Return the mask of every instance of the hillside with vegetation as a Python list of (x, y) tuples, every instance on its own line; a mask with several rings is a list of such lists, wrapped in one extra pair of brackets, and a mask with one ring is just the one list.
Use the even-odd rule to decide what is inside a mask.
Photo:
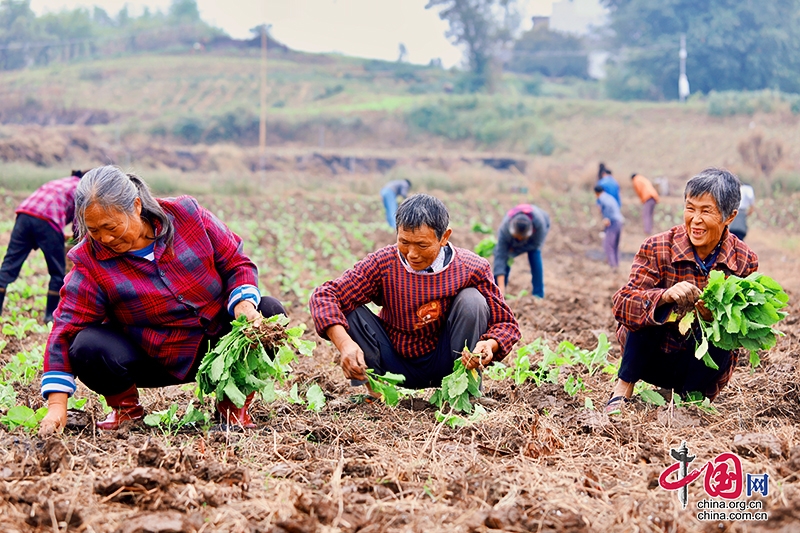
[[(620, 102), (603, 99), (599, 83), (580, 80), (544, 80), (536, 75), (505, 74), (493, 94), (458, 94), (459, 71), (329, 55), (303, 54), (286, 50), (271, 50), (268, 61), (267, 122), (268, 170), (295, 170), (298, 158), (320, 151), (344, 157), (379, 156), (395, 162), (423, 156), (456, 160), (464, 154), (504, 155), (522, 161), (515, 167), (525, 173), (525, 167), (556, 176), (589, 176), (600, 159), (626, 172), (680, 178), (709, 165), (725, 165), (749, 178), (780, 180), (779, 188), (793, 187), (800, 172), (797, 139), (800, 102), (796, 96), (772, 91), (715, 93), (680, 104), (676, 102)], [(146, 53), (66, 63), (0, 73), (0, 157), (8, 175), (16, 175), (29, 167), (86, 167), (105, 162), (161, 171), (242, 173), (260, 169), (258, 143), (260, 58), (258, 48), (221, 48), (171, 53)], [(780, 144), (780, 157), (765, 171), (743, 158), (740, 146), (756, 137)]]

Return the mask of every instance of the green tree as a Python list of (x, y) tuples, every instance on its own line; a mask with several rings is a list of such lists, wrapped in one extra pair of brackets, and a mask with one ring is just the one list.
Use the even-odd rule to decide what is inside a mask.
[(561, 77), (570, 76), (588, 78), (588, 63), (587, 56), (582, 40), (578, 37), (569, 34), (550, 30), (547, 26), (537, 25), (515, 41), (511, 60), (508, 65), (508, 70), (528, 74), (539, 73), (545, 76)]
[(686, 35), (688, 55), (687, 72), (693, 91), (752, 90), (773, 88), (791, 92), (800, 92), (800, 0), (709, 0), (701, 2), (694, 0), (601, 0), (610, 11), (610, 22), (621, 57), (615, 83), (623, 87), (632, 78), (636, 78), (636, 85), (651, 84), (648, 92), (659, 98), (676, 98), (679, 69), (678, 52), (681, 33)]
[(169, 15), (172, 19), (177, 20), (183, 23), (190, 22), (188, 23), (201, 22), (200, 15), (196, 0), (172, 0), (169, 10)]
[(0, 5), (0, 47), (0, 68), (5, 70), (25, 67), (33, 63), (34, 59), (31, 44), (45, 37), (41, 31), (34, 13), (30, 7), (30, 0), (1, 0)]
[(518, 20), (515, 14), (515, 0), (429, 0), (426, 9), (439, 8), (439, 17), (449, 23), (449, 29), (446, 35), (456, 44), (465, 46), (468, 64), (471, 75), (468, 85), (471, 90), (491, 89), (495, 56), (504, 43), (509, 42)]

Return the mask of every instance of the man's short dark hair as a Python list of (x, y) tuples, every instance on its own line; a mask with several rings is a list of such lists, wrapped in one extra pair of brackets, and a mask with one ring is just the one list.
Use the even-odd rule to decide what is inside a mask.
[(519, 213), (510, 219), (510, 233), (514, 236), (527, 238), (531, 236), (533, 232), (533, 224), (531, 219), (526, 213)]
[(410, 196), (400, 204), (396, 214), (396, 226), (412, 231), (424, 226), (430, 227), (434, 232), (438, 240), (441, 239), (449, 226), (449, 214), (447, 209), (443, 203), (438, 199), (432, 196), (425, 194), (415, 194)]
[(595, 185), (594, 188), (594, 192), (597, 193), (602, 193), (604, 190), (602, 186), (600, 185)]

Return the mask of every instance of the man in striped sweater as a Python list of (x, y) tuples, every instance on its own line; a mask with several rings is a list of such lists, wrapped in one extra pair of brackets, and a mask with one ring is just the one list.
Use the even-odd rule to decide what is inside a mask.
[[(404, 387), (422, 388), (439, 386), (443, 377), (452, 372), (454, 362), (466, 347), (481, 358), (462, 357), (468, 368), (488, 365), (492, 360), (501, 360), (520, 338), (518, 324), (494, 281), (489, 262), (468, 250), (454, 247), (448, 242), (451, 234), (448, 211), (441, 201), (429, 195), (419, 194), (410, 197), (400, 206), (396, 214), (397, 242), (368, 255), (339, 277), (318, 287), (311, 296), (310, 308), (317, 332), (337, 347), (343, 372), (356, 385), (365, 383), (367, 369), (372, 368), (379, 374), (390, 372), (405, 375)], [(377, 316), (365, 306), (369, 301), (383, 308)]]

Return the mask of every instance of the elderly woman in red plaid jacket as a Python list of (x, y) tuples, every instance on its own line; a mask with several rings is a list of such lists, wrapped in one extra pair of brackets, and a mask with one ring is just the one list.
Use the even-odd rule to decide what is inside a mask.
[[(139, 402), (138, 388), (167, 386), (192, 381), (205, 351), (230, 329), (230, 319), (244, 315), (255, 323), (265, 316), (286, 313), (278, 300), (259, 295), (256, 265), (244, 254), (241, 239), (190, 196), (155, 200), (142, 179), (110, 165), (87, 172), (75, 193), (76, 221), (83, 239), (69, 254), (75, 265), (65, 278), (61, 301), (54, 315), (54, 325), (47, 343), (41, 392), (48, 401), (49, 411), (41, 425), (42, 435), (62, 429), (66, 422), (66, 401), (76, 388), (75, 378), (103, 396), (113, 412), (96, 426), (103, 430), (117, 429), (122, 421), (140, 419), (145, 412)], [(220, 402), (217, 406), (225, 421), (252, 428), (247, 409), (249, 403), (239, 410), (229, 402)]]
[(728, 382), (736, 365), (738, 352), (730, 352), (711, 346), (709, 353), (720, 369), (711, 369), (694, 357), (695, 343), (693, 334), (681, 335), (676, 322), (667, 322), (673, 310), (680, 316), (695, 306), (706, 317), (709, 313), (698, 299), (707, 283), (709, 272), (714, 269), (744, 277), (758, 269), (758, 258), (750, 248), (729, 231), (728, 227), (736, 215), (740, 200), (740, 183), (737, 177), (725, 170), (710, 168), (690, 179), (686, 185), (684, 199), (684, 224), (649, 238), (644, 242), (634, 259), (629, 280), (613, 297), (613, 308), (618, 324), (617, 334), (623, 353), (616, 384), (605, 412), (616, 412), (631, 397), (635, 383), (640, 380), (683, 394), (696, 391), (713, 400)]

